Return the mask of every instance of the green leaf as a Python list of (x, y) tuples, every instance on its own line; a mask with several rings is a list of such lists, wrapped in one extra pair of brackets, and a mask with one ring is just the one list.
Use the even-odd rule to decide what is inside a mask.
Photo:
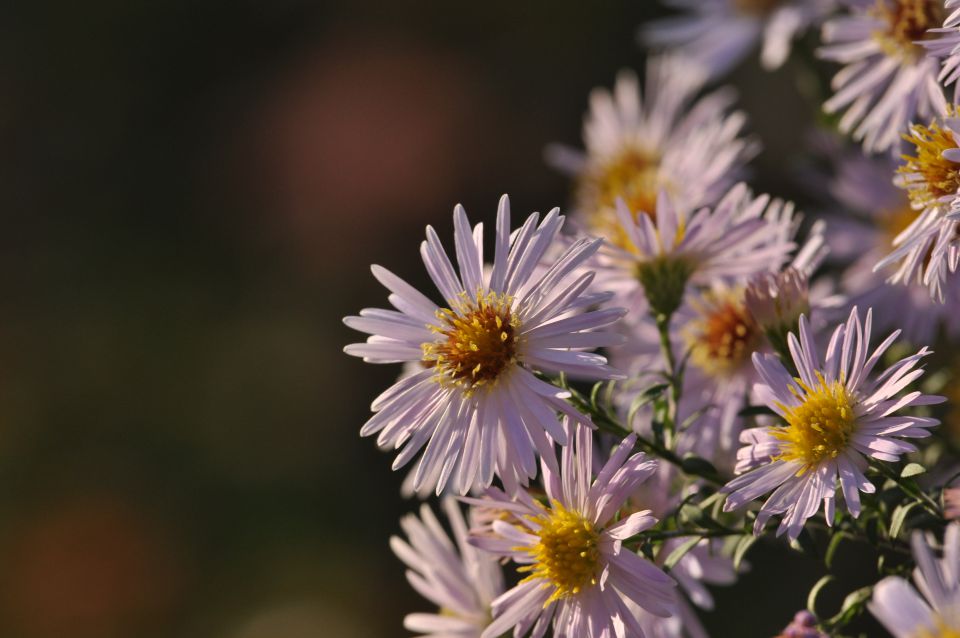
[(590, 397), (590, 404), (595, 411), (599, 411), (598, 396), (603, 387), (605, 383), (604, 381), (599, 381), (594, 384), (591, 390)]
[(688, 523), (699, 524), (704, 518), (704, 512), (699, 506), (692, 503), (685, 503), (681, 508), (679, 513), (681, 521)]
[(911, 509), (920, 503), (919, 501), (911, 501), (911, 502), (897, 506), (892, 514), (888, 534), (889, 538), (896, 539), (899, 535), (905, 521)]
[(824, 561), (827, 568), (831, 569), (833, 564), (833, 560), (836, 552), (843, 540), (850, 537), (847, 533), (841, 531), (833, 534), (826, 551)]
[(667, 557), (664, 563), (664, 567), (669, 570), (673, 568), (680, 560), (700, 542), (701, 538), (700, 536), (696, 536), (686, 540), (672, 551)]
[(692, 454), (686, 454), (681, 461), (681, 467), (684, 472), (688, 474), (716, 474), (716, 469), (710, 462), (702, 458)]
[(810, 591), (807, 598), (807, 610), (816, 616), (816, 602), (819, 595), (826, 585), (827, 585), (834, 580), (833, 576), (828, 574), (820, 578)]
[(639, 394), (632, 402), (626, 420), (627, 425), (631, 424), (637, 412), (643, 407), (660, 396), (669, 386), (669, 384), (657, 384), (648, 388)]
[(866, 586), (848, 594), (844, 600), (840, 612), (828, 620), (827, 624), (831, 626), (843, 626), (848, 623), (861, 612), (865, 603), (870, 599), (873, 590), (873, 586)]
[(903, 469), (900, 474), (900, 478), (908, 478), (922, 474), (926, 472), (926, 468), (918, 463), (908, 463)]
[(748, 534), (740, 537), (733, 554), (733, 562), (735, 571), (739, 571), (743, 560), (748, 551), (757, 540), (757, 537), (751, 534)]

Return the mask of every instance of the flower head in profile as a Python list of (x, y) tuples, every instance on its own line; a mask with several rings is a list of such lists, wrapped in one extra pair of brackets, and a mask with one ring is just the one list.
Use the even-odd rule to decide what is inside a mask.
[(916, 215), (894, 239), (892, 252), (876, 265), (876, 270), (895, 264), (897, 269), (890, 278), (891, 283), (921, 283), (928, 287), (932, 296), (942, 302), (944, 298), (944, 288), (948, 275), (954, 273), (960, 263), (960, 244), (957, 233), (960, 214), (960, 117), (947, 117), (931, 122), (930, 126), (912, 125), (908, 139), (915, 149), (914, 155), (904, 155), (904, 163), (898, 170), (897, 185), (906, 190)]
[(738, 452), (738, 471), (750, 470), (728, 483), (722, 490), (728, 494), (725, 510), (736, 509), (772, 491), (760, 511), (754, 529), (758, 534), (772, 515), (783, 515), (777, 534), (786, 533), (796, 539), (807, 520), (823, 505), (827, 524), (832, 524), (837, 480), (848, 510), (855, 518), (860, 513), (860, 492), (874, 493), (875, 487), (864, 474), (868, 459), (894, 462), (917, 448), (903, 439), (926, 437), (937, 419), (899, 414), (904, 408), (941, 403), (942, 397), (926, 395), (916, 391), (900, 394), (924, 372), (917, 365), (929, 352), (926, 348), (895, 363), (875, 378), (870, 375), (899, 333), (895, 331), (868, 356), (872, 322), (870, 310), (863, 324), (855, 307), (846, 323), (835, 328), (822, 361), (805, 317), (800, 319), (799, 340), (791, 333), (787, 342), (799, 377), (793, 378), (777, 356), (754, 354), (753, 360), (762, 381), (757, 390), (760, 399), (784, 419), (787, 425), (748, 429), (741, 434), (741, 441), (747, 445)]
[(800, 316), (805, 315), (809, 316), (811, 311), (808, 277), (805, 273), (791, 266), (777, 273), (759, 273), (751, 279), (744, 292), (744, 304), (753, 322), (763, 333), (776, 352), (783, 354), (787, 353), (787, 338), (790, 332), (796, 332)]
[(552, 626), (556, 638), (621, 638), (645, 635), (628, 604), (632, 603), (657, 616), (668, 617), (675, 607), (675, 582), (654, 565), (622, 545), (624, 541), (657, 523), (648, 509), (617, 519), (618, 513), (639, 485), (653, 474), (657, 464), (641, 453), (631, 454), (635, 440), (633, 434), (622, 442), (594, 478), (592, 432), (568, 422), (572, 444), (563, 448), (558, 474), (545, 461), (542, 466), (546, 503), (521, 490), (513, 499), (497, 489), (490, 489), (484, 499), (466, 499), (472, 504), (511, 513), (509, 520), (494, 519), (487, 532), (474, 534), (472, 542), (481, 548), (520, 564), (521, 582), (493, 602), (494, 620), (484, 633), (484, 638), (495, 638), (513, 629), (513, 635), (541, 637)]
[(760, 272), (752, 278), (745, 291), (745, 304), (753, 320), (767, 333), (773, 332), (778, 334), (797, 325), (800, 315), (809, 315), (810, 309), (808, 280), (804, 274), (795, 268), (789, 267), (778, 273)]
[(730, 91), (722, 90), (698, 97), (706, 80), (702, 68), (677, 56), (650, 57), (643, 91), (635, 74), (627, 71), (619, 73), (613, 92), (598, 88), (592, 92), (583, 132), (585, 150), (581, 151), (558, 145), (548, 146), (548, 161), (574, 178), (576, 212), (578, 221), (591, 233), (622, 247), (626, 240), (616, 212), (616, 199), (622, 199), (633, 214), (653, 214), (657, 199), (664, 192), (680, 209), (689, 210), (716, 203), (738, 177), (744, 164), (757, 150), (756, 144), (739, 136), (746, 120), (741, 112), (729, 112), (733, 99)]
[(946, 86), (954, 85), (954, 98), (955, 102), (960, 96), (960, 51), (960, 0), (945, 0), (944, 5), (946, 16), (941, 27), (930, 29), (927, 34), (928, 38), (922, 43), (932, 57), (942, 60), (941, 72), (938, 79)]
[(793, 40), (825, 16), (835, 4), (834, 0), (664, 0), (664, 4), (683, 11), (682, 15), (659, 20), (642, 29), (639, 37), (646, 43), (654, 47), (663, 47), (683, 54), (707, 67), (714, 78), (722, 75), (737, 65), (761, 43), (761, 62), (764, 68), (770, 70), (780, 67), (789, 56)]
[(491, 620), (490, 603), (504, 591), (503, 574), (497, 560), (467, 543), (467, 527), (459, 507), (453, 499), (445, 498), (442, 504), (453, 533), (453, 543), (429, 507), (423, 504), (419, 518), (411, 513), (400, 521), (407, 540), (394, 536), (390, 541), (393, 552), (408, 566), (407, 579), (418, 592), (437, 606), (438, 613), (414, 613), (407, 615), (404, 621), (405, 628), (427, 638), (443, 638), (451, 636), (466, 638), (479, 638)]
[(825, 45), (818, 52), (820, 57), (844, 65), (832, 80), (833, 96), (824, 103), (826, 113), (844, 112), (839, 124), (840, 130), (861, 142), (867, 152), (898, 151), (901, 138), (911, 121), (923, 120), (945, 113), (946, 103), (938, 78), (940, 60), (928, 53), (921, 43), (929, 29), (941, 26), (944, 16), (943, 0), (843, 0), (849, 12), (830, 19), (823, 25), (822, 36)]
[(393, 466), (397, 470), (425, 447), (410, 489), (418, 492), (423, 485), (435, 486), (438, 494), (449, 480), (461, 494), (476, 486), (489, 486), (496, 472), (510, 492), (536, 474), (536, 453), (554, 459), (551, 440), (566, 444), (566, 435), (555, 413), (564, 412), (583, 422), (590, 422), (563, 401), (569, 394), (535, 376), (533, 371), (562, 372), (581, 378), (612, 378), (617, 376), (603, 357), (584, 350), (617, 343), (620, 337), (598, 330), (618, 320), (623, 310), (595, 308), (610, 295), (587, 293), (594, 275), (579, 268), (598, 248), (601, 240), (579, 240), (568, 246), (556, 260), (544, 266), (541, 261), (565, 220), (554, 208), (540, 223), (538, 214), (531, 215), (520, 229), (511, 235), (508, 200), (504, 196), (498, 212), (493, 267), (485, 273), (482, 255), (482, 225), (471, 228), (461, 206), (454, 213), (457, 273), (431, 227), (420, 249), (427, 271), (445, 300), (441, 307), (386, 269), (374, 265), (373, 274), (391, 293), (388, 299), (397, 310), (367, 309), (343, 321), (350, 327), (371, 334), (366, 342), (346, 346), (345, 352), (373, 363), (420, 362), (422, 370), (401, 379), (372, 403), (375, 414), (360, 431), (364, 437), (379, 432), (378, 443), (383, 447), (402, 448)]
[(943, 546), (943, 557), (938, 559), (922, 533), (915, 530), (912, 539), (913, 556), (918, 565), (913, 574), (916, 590), (903, 578), (896, 576), (887, 577), (875, 586), (872, 599), (868, 606), (871, 612), (895, 638), (916, 638), (939, 637), (950, 638), (960, 635), (960, 523), (953, 523), (946, 527)]
[[(637, 308), (636, 295), (644, 295), (654, 313), (672, 314), (679, 306), (688, 285), (705, 286), (720, 280), (729, 281), (749, 276), (759, 271), (779, 269), (796, 246), (792, 239), (796, 230), (793, 205), (764, 195), (754, 197), (744, 184), (738, 184), (729, 191), (714, 208), (703, 208), (688, 216), (666, 196), (659, 197), (653, 213), (636, 215), (623, 200), (618, 200), (618, 217), (626, 239), (624, 247), (608, 246), (597, 259), (598, 282), (616, 293), (618, 303)], [(638, 280), (643, 288), (635, 286)]]
[(874, 311), (874, 328), (881, 332), (901, 328), (901, 337), (912, 344), (931, 343), (941, 328), (952, 338), (960, 338), (960, 322), (953, 320), (960, 311), (960, 277), (947, 277), (942, 289), (943, 302), (939, 303), (931, 297), (929, 290), (918, 277), (892, 284), (886, 280), (897, 271), (897, 264), (875, 268), (890, 252), (895, 239), (909, 227), (918, 217), (905, 190), (897, 187), (890, 178), (897, 171), (897, 163), (889, 156), (866, 156), (857, 151), (843, 151), (832, 146), (826, 150), (834, 159), (832, 176), (823, 184), (834, 200), (828, 204), (840, 210), (829, 221), (831, 255), (846, 265), (841, 277), (842, 291), (850, 298), (850, 302), (861, 307), (872, 307)]

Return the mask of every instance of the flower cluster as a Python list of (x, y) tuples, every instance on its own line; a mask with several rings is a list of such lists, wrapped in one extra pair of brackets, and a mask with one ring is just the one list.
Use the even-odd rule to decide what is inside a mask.
[[(833, 578), (827, 574), (808, 596), (808, 609), (778, 621), (782, 636), (832, 636), (872, 615), (896, 637), (960, 636), (960, 523), (947, 523), (958, 515), (958, 454), (950, 433), (933, 436), (942, 419), (954, 419), (939, 391), (955, 399), (960, 363), (949, 360), (960, 334), (960, 115), (945, 91), (960, 79), (960, 0), (663, 0), (675, 14), (641, 27), (641, 40), (651, 48), (642, 83), (631, 70), (590, 95), (581, 149), (549, 145), (546, 160), (571, 178), (570, 215), (532, 213), (514, 222), (507, 196), (501, 197), (490, 234), (456, 205), (449, 251), (431, 226), (419, 252), (435, 291), (422, 292), (381, 265), (372, 274), (388, 291), (389, 309), (367, 308), (343, 321), (368, 337), (344, 350), (370, 363), (404, 363), (400, 378), (372, 401), (372, 416), (359, 431), (394, 453), (394, 470), (411, 463), (404, 493), (424, 499), (440, 495), (446, 526), (427, 504), (403, 518), (390, 546), (408, 569), (407, 580), (434, 608), (407, 616), (405, 628), (424, 636), (603, 638), (708, 636), (700, 611), (714, 609), (713, 587), (736, 584), (755, 538), (764, 534), (832, 567), (837, 549), (855, 542), (878, 554), (876, 583), (850, 593), (836, 615), (822, 615), (817, 595)], [(810, 49), (794, 65), (809, 65), (815, 57), (838, 67), (816, 107), (828, 115), (810, 156), (824, 165), (807, 176), (814, 215), (801, 215), (793, 202), (751, 189), (749, 164), (761, 149), (728, 87), (710, 88), (759, 44), (764, 69), (783, 68), (795, 48)], [(903, 578), (912, 563), (918, 592)]]

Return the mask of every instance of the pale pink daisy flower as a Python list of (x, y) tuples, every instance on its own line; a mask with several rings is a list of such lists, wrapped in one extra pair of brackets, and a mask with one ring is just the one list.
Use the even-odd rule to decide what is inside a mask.
[(890, 282), (921, 283), (928, 287), (931, 295), (941, 303), (944, 298), (944, 287), (949, 275), (955, 273), (960, 263), (960, 242), (958, 238), (958, 224), (960, 220), (960, 125), (960, 118), (951, 116), (932, 121), (929, 126), (911, 125), (908, 139), (915, 148), (915, 155), (903, 155), (904, 164), (899, 167), (896, 184), (907, 192), (916, 215), (893, 240), (893, 250), (874, 267), (879, 270), (889, 265), (896, 265), (896, 270), (890, 278)]
[(621, 197), (634, 214), (651, 213), (661, 192), (666, 193), (679, 208), (686, 211), (716, 203), (741, 174), (744, 163), (757, 152), (757, 144), (740, 136), (746, 120), (743, 112), (729, 112), (734, 97), (729, 89), (701, 95), (705, 78), (701, 67), (676, 57), (664, 56), (649, 58), (643, 91), (633, 72), (623, 71), (618, 75), (613, 92), (597, 88), (590, 94), (590, 109), (585, 119), (583, 130), (584, 152), (558, 144), (547, 148), (547, 158), (550, 163), (574, 178), (576, 218), (590, 233), (622, 246), (624, 238), (616, 213), (616, 200)]
[(413, 477), (413, 492), (428, 484), (440, 492), (449, 480), (461, 495), (473, 487), (488, 487), (496, 473), (511, 492), (536, 474), (536, 453), (553, 460), (553, 447), (547, 435), (564, 445), (567, 437), (555, 413), (562, 412), (584, 422), (590, 421), (567, 404), (568, 393), (536, 377), (533, 371), (564, 372), (577, 378), (617, 378), (604, 357), (583, 350), (619, 343), (620, 336), (597, 330), (616, 321), (625, 312), (620, 309), (592, 309), (610, 296), (588, 293), (594, 275), (579, 268), (598, 249), (601, 240), (580, 240), (567, 247), (553, 263), (541, 268), (538, 263), (556, 238), (564, 220), (555, 208), (538, 224), (539, 214), (531, 215), (520, 229), (511, 235), (508, 199), (503, 197), (498, 211), (493, 268), (484, 275), (482, 249), (482, 224), (471, 229), (464, 210), (458, 205), (454, 214), (458, 276), (431, 226), (420, 249), (428, 272), (444, 298), (445, 307), (439, 306), (385, 268), (372, 266), (373, 275), (392, 292), (388, 298), (396, 310), (368, 309), (343, 321), (350, 327), (371, 334), (366, 343), (348, 345), (344, 351), (372, 363), (421, 362), (423, 370), (397, 382), (371, 404), (375, 414), (360, 430), (364, 437), (380, 432), (377, 442), (381, 447), (402, 448), (392, 467), (399, 468), (427, 446)]
[(917, 216), (905, 191), (895, 186), (891, 179), (896, 170), (896, 161), (886, 156), (866, 156), (858, 152), (835, 152), (838, 158), (834, 165), (835, 173), (825, 185), (837, 204), (843, 207), (843, 214), (829, 219), (830, 233), (828, 239), (832, 256), (846, 265), (841, 276), (841, 286), (853, 305), (874, 308), (874, 326), (879, 332), (900, 328), (904, 339), (914, 344), (931, 343), (942, 327), (952, 339), (960, 337), (960, 322), (952, 320), (960, 311), (960, 277), (947, 278), (943, 286), (943, 303), (936, 302), (923, 284), (915, 279), (892, 284), (886, 280), (893, 272), (892, 266), (877, 270), (876, 265), (890, 252), (894, 239), (913, 223)]
[(752, 358), (762, 381), (755, 390), (761, 401), (786, 420), (786, 425), (748, 429), (740, 437), (745, 446), (738, 452), (738, 472), (748, 471), (722, 488), (728, 495), (724, 510), (734, 510), (772, 491), (759, 513), (753, 530), (758, 534), (772, 515), (783, 515), (777, 533), (796, 539), (806, 522), (823, 503), (826, 522), (832, 524), (838, 479), (848, 511), (856, 518), (860, 512), (859, 492), (874, 493), (875, 487), (864, 475), (868, 459), (893, 462), (918, 448), (903, 439), (926, 437), (938, 421), (934, 418), (896, 414), (904, 408), (940, 403), (944, 398), (913, 391), (901, 396), (901, 392), (924, 373), (917, 365), (930, 351), (925, 348), (893, 364), (873, 380), (869, 375), (899, 334), (895, 331), (868, 356), (873, 314), (869, 310), (863, 324), (855, 307), (846, 322), (835, 328), (822, 363), (807, 320), (800, 318), (799, 340), (791, 333), (788, 344), (799, 377), (794, 379), (776, 356), (756, 354)]
[(944, 13), (942, 0), (843, 0), (848, 12), (826, 21), (821, 32), (825, 45), (818, 50), (819, 57), (845, 65), (832, 80), (834, 95), (823, 104), (827, 113), (844, 112), (839, 124), (840, 130), (861, 142), (867, 152), (897, 151), (903, 134), (912, 120), (929, 118), (944, 113), (947, 105), (938, 78), (939, 60), (929, 55), (919, 43), (926, 35), (927, 30), (941, 25)]
[(938, 559), (921, 531), (915, 531), (912, 537), (913, 554), (917, 564), (912, 575), (917, 589), (912, 588), (906, 579), (896, 576), (886, 577), (875, 586), (872, 599), (867, 605), (871, 612), (895, 638), (922, 638), (938, 636), (948, 638), (960, 635), (960, 523), (952, 523), (946, 527), (943, 545), (943, 557)]
[(836, 4), (834, 0), (662, 0), (667, 6), (683, 11), (682, 15), (670, 17), (656, 21), (641, 30), (640, 36), (644, 43), (653, 47), (662, 47), (690, 57), (709, 69), (713, 78), (723, 75), (742, 61), (758, 44), (762, 43), (760, 59), (762, 66), (769, 71), (780, 67), (789, 57), (793, 41), (826, 16)]
[(778, 273), (764, 272), (753, 276), (745, 289), (744, 298), (745, 305), (755, 324), (769, 336), (784, 334), (796, 326), (800, 316), (810, 314), (809, 286), (808, 275), (791, 265)]
[[(690, 353), (685, 371), (682, 398), (678, 407), (678, 423), (682, 424), (690, 417), (693, 422), (678, 431), (677, 448), (680, 453), (693, 453), (709, 460), (723, 470), (733, 470), (738, 439), (743, 420), (738, 413), (752, 401), (752, 389), (758, 378), (750, 357), (757, 350), (768, 350), (771, 336), (781, 339), (786, 350), (786, 334), (781, 338), (753, 317), (748, 301), (749, 280), (739, 277), (728, 283), (716, 281), (703, 290), (690, 292), (674, 317), (671, 344), (674, 353)], [(659, 335), (651, 320), (629, 321), (622, 327), (630, 329), (627, 343), (611, 353), (613, 364), (633, 377), (665, 366), (659, 342)], [(823, 225), (819, 223), (813, 226), (807, 240), (794, 256), (786, 270), (805, 279), (816, 269), (825, 255)], [(824, 314), (832, 314), (837, 300), (818, 287), (805, 301), (805, 309), (814, 308), (819, 322)], [(646, 378), (637, 383), (619, 384), (618, 405), (627, 411), (637, 392), (653, 382)], [(776, 281), (783, 277), (776, 271), (791, 254), (786, 250), (761, 268), (754, 277), (763, 277), (766, 285), (770, 285), (769, 277)], [(629, 425), (641, 433), (648, 434), (650, 410), (645, 410)], [(798, 220), (791, 217), (790, 238), (795, 231)], [(796, 330), (796, 320), (789, 328)]]
[(941, 71), (938, 79), (946, 86), (954, 84), (954, 102), (960, 98), (960, 83), (957, 82), (960, 77), (960, 0), (945, 0), (944, 7), (948, 13), (943, 21), (942, 27), (930, 29), (927, 35), (931, 38), (922, 42), (931, 56), (942, 61)]
[(446, 498), (441, 502), (453, 534), (453, 543), (427, 504), (421, 507), (420, 517), (410, 514), (400, 520), (407, 540), (394, 536), (389, 540), (394, 553), (409, 567), (406, 576), (412, 587), (425, 598), (437, 606), (437, 613), (411, 613), (404, 618), (404, 627), (426, 638), (479, 638), (492, 619), (490, 603), (504, 591), (502, 568), (496, 559), (469, 544), (467, 526), (458, 505), (453, 499)]
[(688, 286), (701, 288), (717, 281), (732, 281), (762, 271), (779, 269), (796, 245), (793, 240), (796, 229), (793, 204), (764, 195), (753, 196), (743, 183), (734, 186), (713, 208), (702, 208), (690, 215), (677, 207), (669, 198), (661, 194), (654, 211), (632, 212), (623, 200), (618, 200), (617, 215), (626, 240), (622, 245), (606, 245), (593, 262), (597, 272), (597, 284), (615, 293), (617, 303), (634, 309), (644, 307), (644, 299), (654, 312), (669, 315), (678, 307)]
[(490, 489), (484, 499), (466, 499), (470, 504), (505, 511), (513, 516), (508, 520), (493, 520), (489, 533), (474, 534), (472, 541), (476, 546), (521, 564), (520, 572), (527, 575), (518, 585), (493, 601), (494, 621), (483, 633), (483, 638), (495, 638), (513, 629), (514, 636), (543, 637), (551, 626), (556, 638), (607, 638), (644, 637), (643, 630), (627, 603), (632, 602), (649, 612), (666, 618), (675, 610), (675, 582), (654, 565), (622, 545), (624, 541), (653, 526), (657, 521), (647, 509), (616, 520), (618, 513), (639, 485), (653, 474), (658, 464), (641, 453), (632, 454), (636, 435), (627, 437), (593, 478), (593, 436), (589, 429), (567, 423), (573, 443), (562, 449), (559, 474), (543, 461), (542, 470), (547, 499), (546, 505), (522, 490), (512, 499), (499, 490)]

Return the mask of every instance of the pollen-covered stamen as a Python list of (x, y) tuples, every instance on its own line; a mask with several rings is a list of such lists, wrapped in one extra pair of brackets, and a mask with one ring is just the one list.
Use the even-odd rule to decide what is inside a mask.
[(804, 465), (804, 471), (826, 459), (834, 459), (846, 450), (856, 429), (856, 418), (854, 410), (854, 398), (840, 381), (827, 382), (821, 374), (817, 371), (818, 383), (810, 388), (799, 379), (795, 379), (803, 390), (802, 394), (791, 386), (791, 391), (803, 402), (798, 406), (792, 407), (777, 405), (783, 411), (788, 425), (784, 428), (775, 428), (772, 434), (783, 442), (779, 458), (790, 461), (801, 461)]
[(944, 196), (956, 194), (960, 185), (960, 164), (943, 157), (943, 151), (959, 147), (952, 131), (933, 122), (927, 127), (920, 125), (912, 125), (910, 134), (904, 138), (916, 147), (915, 155), (904, 155), (905, 164), (897, 169), (903, 177), (904, 183), (914, 208), (922, 208)]
[(895, 0), (891, 3), (886, 0), (878, 0), (874, 12), (888, 27), (883, 31), (878, 32), (874, 35), (889, 54), (913, 58), (921, 57), (925, 54), (924, 49), (917, 42), (926, 38), (928, 29), (941, 27), (945, 14), (942, 0)]
[(741, 292), (733, 292), (716, 299), (708, 299), (697, 309), (700, 315), (699, 319), (692, 322), (686, 333), (686, 338), (691, 350), (691, 361), (700, 369), (710, 375), (719, 376), (725, 375), (749, 361), (751, 354), (760, 346), (762, 332), (747, 309)]
[(515, 362), (519, 323), (511, 310), (511, 299), (505, 295), (487, 294), (478, 294), (475, 301), (464, 296), (454, 309), (442, 309), (437, 312), (439, 324), (430, 327), (440, 338), (436, 341), (422, 344), (424, 366), (436, 368), (439, 382), (451, 382), (469, 389), (482, 384), (495, 382), (504, 370)]
[(556, 600), (576, 595), (586, 588), (596, 585), (600, 569), (599, 534), (594, 525), (578, 512), (565, 508), (560, 502), (553, 500), (552, 509), (531, 520), (541, 525), (537, 533), (539, 540), (535, 546), (517, 548), (528, 552), (534, 559), (534, 563), (519, 568), (519, 572), (530, 572), (523, 582), (536, 579), (544, 579), (546, 587), (553, 586), (554, 590), (544, 607)]

